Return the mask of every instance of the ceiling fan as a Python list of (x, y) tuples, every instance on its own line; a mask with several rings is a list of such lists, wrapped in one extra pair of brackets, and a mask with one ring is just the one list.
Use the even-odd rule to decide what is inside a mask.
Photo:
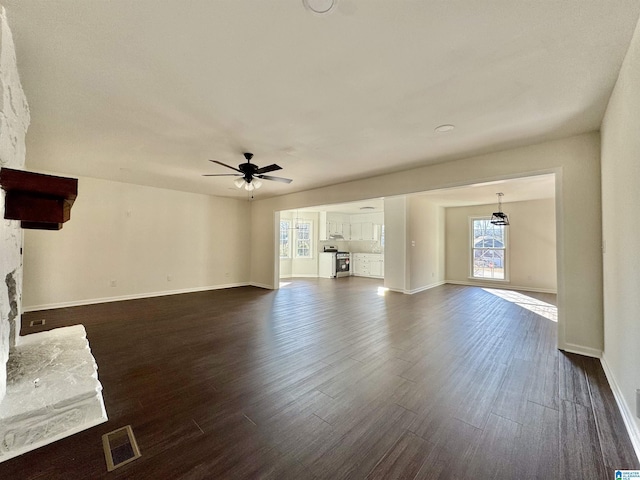
[(247, 162), (238, 165), (238, 169), (217, 160), (209, 160), (212, 162), (227, 167), (239, 173), (231, 174), (206, 174), (202, 176), (233, 176), (242, 177), (233, 181), (238, 188), (244, 188), (249, 191), (259, 188), (262, 184), (261, 180), (269, 180), (284, 183), (291, 183), (293, 179), (265, 175), (266, 173), (278, 170), (282, 168), (276, 164), (269, 165), (264, 167), (260, 167), (250, 162), (254, 155), (248, 152), (242, 153)]

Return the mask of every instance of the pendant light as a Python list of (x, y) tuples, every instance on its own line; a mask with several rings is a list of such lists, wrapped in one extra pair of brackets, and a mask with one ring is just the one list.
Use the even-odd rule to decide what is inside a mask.
[(500, 192), (495, 194), (498, 196), (498, 212), (494, 212), (490, 221), (491, 224), (498, 225), (506, 226), (510, 225), (508, 218), (506, 214), (502, 212), (501, 197), (505, 195)]

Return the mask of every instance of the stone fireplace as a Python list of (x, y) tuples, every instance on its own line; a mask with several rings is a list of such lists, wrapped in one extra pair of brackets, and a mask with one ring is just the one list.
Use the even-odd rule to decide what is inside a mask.
[[(84, 326), (78, 325), (20, 337), (22, 278), (22, 256), (23, 234), (20, 220), (5, 220), (5, 190), (0, 190), (0, 291), (0, 462), (108, 420), (102, 398), (102, 388), (97, 378), (97, 366), (89, 348)], [(14, 44), (4, 8), (0, 7), (0, 168), (25, 169), (25, 139), (30, 120), (30, 113), (18, 74)]]

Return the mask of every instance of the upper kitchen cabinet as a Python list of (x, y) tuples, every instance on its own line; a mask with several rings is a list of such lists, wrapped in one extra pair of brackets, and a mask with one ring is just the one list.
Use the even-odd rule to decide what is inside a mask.
[(351, 234), (350, 239), (353, 240), (362, 240), (362, 223), (352, 223), (350, 224), (351, 228)]
[(319, 226), (318, 230), (319, 234), (319, 239), (320, 241), (324, 241), (328, 239), (328, 234), (327, 213), (326, 211), (323, 211), (319, 212)]
[(384, 216), (382, 212), (376, 213), (351, 215), (350, 219), (351, 231), (351, 240), (375, 241), (379, 240), (380, 236), (381, 228), (384, 222)]
[(320, 212), (319, 237), (321, 241), (334, 240), (369, 241), (379, 241), (382, 227), (384, 221), (384, 215), (382, 212), (350, 215), (328, 212)]
[(351, 236), (351, 230), (349, 222), (349, 217), (346, 215), (328, 212), (320, 212), (320, 240), (329, 240), (340, 239), (349, 240)]

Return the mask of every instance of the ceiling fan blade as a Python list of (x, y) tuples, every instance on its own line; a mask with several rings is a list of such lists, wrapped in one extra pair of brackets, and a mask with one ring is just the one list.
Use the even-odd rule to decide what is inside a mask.
[(243, 172), (237, 168), (231, 166), (219, 161), (215, 160), (208, 160), (210, 161), (226, 167), (241, 173)]
[(255, 173), (258, 174), (262, 174), (282, 169), (282, 167), (281, 167), (276, 164), (273, 164), (257, 169)]
[(287, 183), (287, 184), (292, 182), (292, 179), (277, 177), (266, 175), (255, 175), (259, 178), (267, 180), (275, 181), (283, 183)]
[(241, 174), (204, 174), (201, 176), (244, 176)]

